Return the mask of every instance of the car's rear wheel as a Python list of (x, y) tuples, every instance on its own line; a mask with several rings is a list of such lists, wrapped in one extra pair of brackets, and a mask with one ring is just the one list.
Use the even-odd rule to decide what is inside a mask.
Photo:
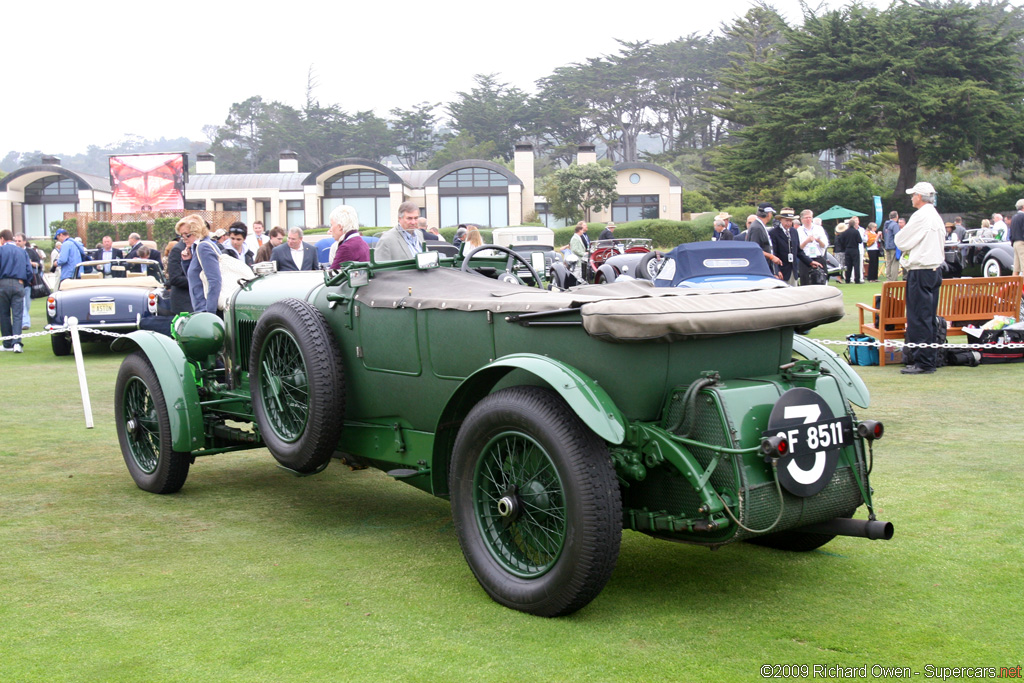
[(51, 344), (52, 350), (55, 356), (66, 356), (70, 354), (72, 345), (70, 339), (63, 333), (56, 333), (50, 335)]
[(140, 352), (134, 352), (125, 358), (119, 370), (115, 388), (114, 405), (118, 438), (124, 460), (134, 481), (141, 489), (158, 494), (173, 493), (181, 489), (187, 477), (191, 462), (190, 453), (173, 451), (168, 408), (159, 381), (148, 359)]
[(472, 409), (460, 429), (454, 448), (449, 480), (454, 524), (467, 563), (486, 592), (499, 603), (524, 612), (551, 617), (572, 613), (589, 603), (608, 582), (617, 559), (621, 537), (621, 498), (606, 444), (587, 428), (557, 394), (539, 387), (511, 387), (488, 396)]
[(982, 271), (982, 277), (998, 277), (1003, 274), (1003, 270), (999, 260), (993, 257), (989, 257), (983, 262)]
[(263, 439), (276, 460), (286, 467), (301, 473), (316, 472), (328, 462), (337, 447), (344, 419), (345, 387), (342, 359), (334, 336), (323, 315), (312, 305), (297, 299), (285, 299), (270, 306), (259, 319), (254, 332), (250, 360), (250, 388), (255, 416)]

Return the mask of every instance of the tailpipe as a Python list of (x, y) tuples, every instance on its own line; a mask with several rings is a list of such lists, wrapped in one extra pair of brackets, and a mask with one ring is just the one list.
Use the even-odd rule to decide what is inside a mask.
[(837, 535), (867, 538), (871, 540), (890, 540), (894, 534), (894, 527), (892, 523), (878, 520), (866, 520), (841, 517), (832, 519), (821, 523), (805, 526), (793, 530), (801, 532)]

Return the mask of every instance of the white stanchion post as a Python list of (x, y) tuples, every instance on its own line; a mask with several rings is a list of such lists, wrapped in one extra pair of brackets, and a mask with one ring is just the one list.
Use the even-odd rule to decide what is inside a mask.
[(90, 397), (88, 390), (80, 339), (78, 329), (78, 321), (76, 317), (68, 317), (68, 324), (70, 329), (80, 388), (85, 416), (86, 428), (89, 429), (94, 428)]

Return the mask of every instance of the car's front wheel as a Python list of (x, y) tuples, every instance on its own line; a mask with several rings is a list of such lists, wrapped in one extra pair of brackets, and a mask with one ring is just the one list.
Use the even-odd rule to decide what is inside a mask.
[(311, 473), (320, 469), (328, 462), (337, 447), (344, 419), (345, 387), (342, 359), (333, 334), (324, 317), (315, 307), (301, 300), (290, 298), (274, 303), (261, 315), (254, 331), (250, 359), (250, 388), (255, 416), (263, 439), (275, 459), (286, 467), (301, 473)]
[(118, 439), (126, 465), (132, 478), (141, 489), (158, 494), (173, 493), (181, 489), (187, 477), (191, 462), (190, 453), (173, 451), (167, 403), (157, 377), (148, 359), (139, 351), (126, 356), (120, 368), (115, 385), (114, 407)]
[(621, 536), (621, 498), (606, 444), (587, 428), (557, 394), (539, 387), (513, 387), (489, 395), (471, 410), (461, 427), (454, 448), (449, 480), (454, 524), (467, 563), (486, 592), (499, 603), (524, 612), (550, 617), (573, 613), (596, 597), (611, 576), (619, 551)]

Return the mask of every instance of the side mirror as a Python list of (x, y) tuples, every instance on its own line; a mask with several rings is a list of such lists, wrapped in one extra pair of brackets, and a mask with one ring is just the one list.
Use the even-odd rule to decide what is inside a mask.
[(416, 253), (416, 263), (417, 269), (422, 270), (437, 268), (440, 266), (438, 251), (427, 251), (427, 252)]

